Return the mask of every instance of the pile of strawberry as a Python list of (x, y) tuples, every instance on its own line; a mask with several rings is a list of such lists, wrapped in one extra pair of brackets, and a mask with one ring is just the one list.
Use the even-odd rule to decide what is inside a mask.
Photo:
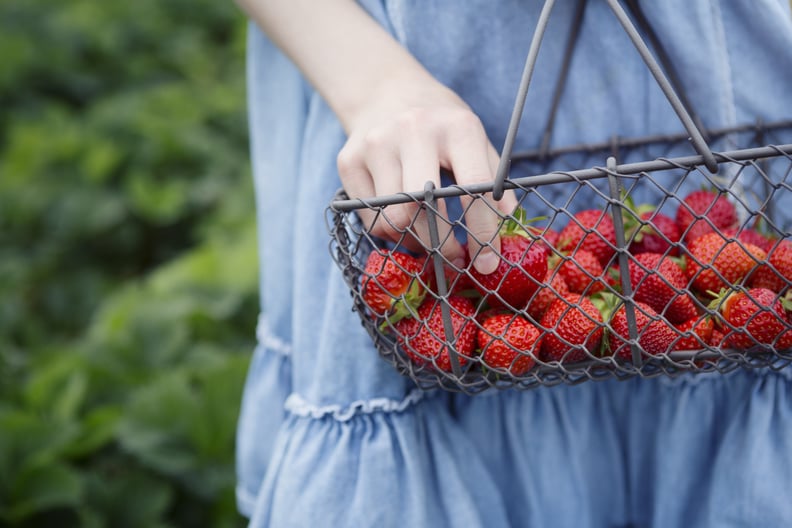
[[(560, 231), (527, 223), (521, 209), (500, 228), (501, 262), (492, 274), (482, 275), (469, 263), (461, 270), (447, 263), (444, 268), (445, 296), (439, 296), (432, 258), (395, 251), (374, 250), (368, 257), (359, 290), (370, 316), (376, 318), (381, 330), (394, 336), (411, 362), (444, 371), (453, 370), (449, 347), (455, 349), (460, 366), (473, 362), (484, 370), (521, 378), (539, 365), (573, 364), (605, 358), (614, 366), (634, 360), (634, 350), (645, 359), (655, 356), (684, 357), (684, 365), (693, 368), (705, 366), (703, 351), (759, 349), (781, 351), (792, 347), (792, 239), (762, 234), (758, 229), (741, 227), (736, 208), (726, 195), (712, 190), (696, 190), (682, 199), (672, 218), (652, 206), (627, 204), (623, 217), (628, 245), (628, 271), (620, 273), (615, 228), (610, 212), (593, 209), (576, 213)], [(446, 301), (450, 309), (450, 329), (445, 329), (441, 306)], [(631, 340), (630, 321), (634, 321), (635, 340)]]

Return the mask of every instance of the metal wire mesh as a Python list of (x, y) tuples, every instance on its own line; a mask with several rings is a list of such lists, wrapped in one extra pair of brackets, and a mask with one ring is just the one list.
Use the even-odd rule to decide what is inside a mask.
[[(476, 393), (492, 387), (522, 389), (611, 378), (674, 376), (684, 372), (730, 371), (740, 367), (784, 368), (792, 359), (792, 320), (785, 308), (792, 283), (792, 250), (785, 249), (792, 235), (792, 121), (707, 131), (710, 145), (740, 147), (714, 153), (720, 167), (716, 175), (709, 172), (701, 155), (679, 156), (691, 150), (686, 136), (612, 140), (606, 144), (571, 147), (554, 151), (516, 153), (512, 158), (512, 172), (529, 175), (507, 179), (504, 188), (515, 190), (521, 209), (542, 219), (527, 224), (522, 214), (503, 215), (487, 197), (493, 185), (455, 186), (369, 199), (348, 200), (341, 192), (327, 210), (332, 253), (350, 289), (354, 306), (381, 356), (422, 387)], [(441, 232), (465, 242), (470, 234), (463, 218), (473, 203), (485, 204), (502, 219), (502, 226), (518, 226), (522, 243), (517, 253), (503, 254), (499, 278), (481, 277), (469, 262), (460, 269), (443, 257)], [(714, 198), (701, 209), (684, 200), (702, 187), (727, 201), (736, 217), (726, 228), (717, 217), (723, 201)], [(366, 208), (375, 214), (375, 221), (387, 222), (401, 237), (389, 244), (371, 235), (372, 224), (364, 225), (356, 211)], [(740, 293), (744, 305), (760, 307), (738, 322), (723, 315)], [(397, 225), (388, 215), (392, 207), (412, 203), (414, 215), (408, 226)], [(392, 293), (384, 277), (387, 267), (409, 277), (409, 286)], [(414, 227), (417, 220), (430, 220), (431, 244), (422, 244)], [(690, 221), (669, 235), (661, 218)], [(385, 297), (385, 308), (371, 306), (370, 291)], [(708, 233), (715, 242), (705, 251), (694, 244)], [(769, 302), (757, 292), (759, 286), (772, 286), (774, 298)], [(393, 254), (410, 254), (418, 264), (408, 265), (394, 259)], [(729, 266), (745, 260), (743, 271), (736, 276)], [(449, 217), (441, 215), (437, 201), (444, 201)], [(371, 254), (380, 256), (376, 268), (369, 264)], [(652, 252), (640, 249), (652, 237)], [(523, 260), (530, 257), (537, 267), (526, 266)], [(772, 329), (759, 335), (755, 328)], [(490, 246), (494, 240), (476, 240)]]

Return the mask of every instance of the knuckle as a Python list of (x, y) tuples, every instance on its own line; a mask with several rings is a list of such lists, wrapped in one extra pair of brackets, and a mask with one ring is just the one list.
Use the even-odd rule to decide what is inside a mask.
[(401, 114), (397, 119), (399, 128), (410, 133), (423, 130), (430, 126), (432, 119), (430, 109), (418, 107), (413, 107)]
[(466, 134), (475, 133), (477, 134), (483, 132), (483, 125), (479, 117), (471, 111), (462, 111), (457, 113), (455, 120), (455, 128), (461, 133)]
[(391, 136), (388, 130), (384, 128), (375, 128), (368, 131), (363, 139), (363, 146), (366, 152), (376, 152), (386, 150), (388, 149), (391, 142)]
[(341, 175), (346, 175), (360, 168), (363, 164), (363, 159), (357, 149), (348, 145), (342, 148), (337, 157), (336, 161), (338, 170)]
[(385, 215), (388, 223), (395, 231), (403, 232), (412, 226), (413, 212), (410, 206), (406, 205), (397, 205), (387, 208)]

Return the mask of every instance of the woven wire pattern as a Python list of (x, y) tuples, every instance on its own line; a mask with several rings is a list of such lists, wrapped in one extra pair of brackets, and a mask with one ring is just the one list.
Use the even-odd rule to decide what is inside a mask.
[[(463, 218), (473, 203), (484, 203), (505, 222), (522, 220), (499, 212), (482, 189), (450, 185), (433, 191), (350, 201), (341, 192), (327, 210), (331, 252), (349, 287), (353, 305), (381, 357), (423, 389), (440, 388), (474, 394), (490, 388), (520, 389), (614, 378), (676, 376), (685, 372), (728, 372), (741, 367), (783, 369), (792, 359), (786, 335), (792, 336), (792, 321), (784, 317), (785, 333), (769, 344), (753, 340), (748, 347), (736, 348), (712, 344), (690, 329), (683, 330), (668, 320), (671, 312), (647, 310), (635, 297), (643, 282), (633, 283), (631, 266), (643, 271), (643, 280), (659, 276), (629, 251), (639, 231), (625, 229), (624, 222), (653, 227), (653, 217), (642, 217), (637, 204), (652, 204), (655, 211), (673, 218), (679, 208), (688, 208), (682, 198), (697, 188), (713, 189), (733, 203), (740, 219), (736, 229), (721, 235), (750, 255), (757, 265), (769, 265), (743, 242), (743, 233), (759, 227), (777, 243), (792, 236), (792, 123), (757, 125), (709, 132), (709, 140), (719, 162), (719, 172), (713, 176), (694, 155), (685, 137), (658, 137), (628, 140), (615, 138), (606, 144), (572, 147), (549, 152), (515, 153), (509, 185), (530, 217), (542, 217), (524, 227), (533, 248), (541, 247), (553, 264), (542, 278), (529, 276), (536, 289), (527, 303), (514, 307), (498, 288), (487, 289), (470, 264), (458, 269), (437, 250), (444, 240), (415, 252), (404, 249), (408, 241), (416, 243), (415, 221), (429, 217), (438, 223), (437, 231), (464, 241), (469, 233)], [(423, 303), (432, 308), (407, 307), (408, 315), (432, 341), (442, 345), (441, 352), (427, 355), (413, 346), (412, 334), (418, 330), (370, 308), (363, 299), (363, 285), (378, 278), (364, 269), (372, 251), (387, 257), (389, 251), (403, 251), (417, 256), (423, 268), (412, 278), (424, 293)], [(564, 267), (581, 268), (585, 282), (580, 294), (586, 298), (596, 290), (607, 293), (626, 314), (628, 334), (618, 333), (609, 321), (567, 299), (561, 318), (574, 313), (576, 324), (589, 330), (584, 340), (571, 340), (561, 326), (550, 323), (529, 307), (541, 295), (564, 299), (554, 280)], [(733, 326), (718, 315), (723, 303), (700, 292), (690, 296), (693, 281), (713, 276), (734, 291), (748, 292), (750, 278), (732, 284), (713, 265), (722, 249), (706, 262), (695, 259), (682, 241), (668, 240), (662, 256), (681, 257), (698, 267), (684, 287), (659, 277), (675, 298), (690, 297), (699, 322), (710, 317), (725, 336), (721, 343), (746, 332), (746, 326)], [(540, 342), (552, 338), (566, 350), (560, 356), (549, 357), (537, 346), (520, 350), (489, 330), (482, 323), (494, 307), (508, 316), (507, 329), (520, 318), (539, 330)], [(579, 264), (583, 242), (559, 251), (558, 233), (575, 224), (586, 240), (598, 236), (609, 255), (600, 274)], [(509, 366), (488, 364), (478, 345), (462, 343), (473, 335), (494, 338), (513, 352), (514, 359)], [(379, 220), (401, 235), (396, 242), (386, 242), (373, 236), (355, 211), (365, 207)], [(654, 323), (666, 325), (673, 332), (671, 348), (659, 352), (646, 349)], [(388, 216), (389, 207), (406, 202), (412, 204), (413, 217), (407, 226), (394, 223)], [(462, 288), (478, 292), (470, 298), (474, 312), (464, 311), (448, 300)], [(770, 268), (782, 283), (781, 295), (792, 285), (784, 269)], [(581, 223), (575, 215), (585, 210), (599, 210), (593, 221)], [(616, 234), (615, 240), (601, 237), (600, 230), (612, 221)], [(442, 312), (443, 326), (427, 324), (422, 318)], [(694, 217), (718, 233), (706, 210)], [(445, 202), (449, 218), (440, 214), (437, 199)], [(761, 156), (752, 157), (753, 147), (767, 147)], [(478, 244), (491, 244), (492, 240), (478, 240)]]

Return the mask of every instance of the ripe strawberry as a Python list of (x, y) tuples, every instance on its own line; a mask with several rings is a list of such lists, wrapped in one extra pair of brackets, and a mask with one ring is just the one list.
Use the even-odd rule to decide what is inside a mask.
[[(674, 329), (667, 321), (663, 319), (646, 303), (636, 302), (634, 310), (638, 345), (643, 353), (654, 356), (671, 351), (677, 335)], [(615, 311), (609, 321), (610, 329), (608, 336), (608, 344), (610, 353), (621, 359), (629, 361), (632, 359), (632, 350), (628, 342), (630, 338), (626, 307), (624, 303)]]
[(562, 276), (553, 269), (548, 269), (548, 271), (542, 285), (530, 300), (526, 308), (527, 313), (536, 321), (540, 321), (542, 316), (553, 301), (559, 297), (563, 297), (570, 292), (568, 287)]
[(709, 316), (695, 317), (674, 326), (680, 334), (680, 335), (674, 346), (674, 350), (680, 351), (687, 350), (699, 350), (710, 344), (712, 338), (714, 326), (713, 318)]
[(734, 228), (738, 225), (738, 215), (735, 207), (725, 195), (709, 190), (696, 190), (687, 195), (676, 211), (676, 222), (685, 241), (690, 242), (701, 236), (714, 230), (723, 231), (727, 229)]
[(548, 251), (546, 245), (529, 236), (520, 224), (512, 221), (506, 221), (500, 233), (500, 262), (495, 271), (485, 276), (473, 267), (471, 271), (474, 286), (482, 295), (486, 296), (490, 305), (498, 305), (502, 303), (515, 310), (522, 310), (542, 283), (547, 271)]
[(628, 241), (630, 239), (629, 250), (631, 254), (650, 253), (661, 253), (676, 257), (679, 253), (678, 243), (681, 238), (681, 233), (675, 220), (667, 215), (651, 210), (640, 213), (640, 219), (646, 223), (635, 222), (635, 227), (627, 232)]
[(602, 265), (595, 255), (589, 251), (583, 249), (579, 249), (571, 256), (566, 258), (560, 264), (558, 268), (558, 274), (561, 276), (571, 292), (590, 295), (605, 289), (604, 272)]
[(713, 326), (711, 337), (708, 344), (713, 347), (725, 347), (726, 332), (723, 328), (716, 325)]
[(688, 281), (684, 271), (672, 258), (656, 253), (641, 253), (630, 260), (629, 267), (630, 277), (634, 292), (634, 301), (647, 303), (656, 312), (664, 316), (673, 324), (681, 323), (697, 316), (697, 310), (692, 298), (686, 290)]
[(535, 360), (529, 353), (538, 353), (541, 332), (525, 318), (516, 314), (503, 313), (490, 316), (483, 323), (482, 327), (478, 331), (478, 343), (484, 363), (490, 368), (505, 369), (515, 376), (523, 375), (535, 364)]
[(557, 361), (565, 363), (572, 363), (588, 359), (588, 354), (593, 354), (600, 347), (603, 331), (602, 324), (603, 320), (599, 311), (589, 298), (574, 293), (570, 293), (553, 301), (541, 319), (541, 324), (548, 332), (542, 337), (541, 348), (542, 358), (547, 361)]
[(759, 344), (772, 345), (777, 349), (789, 349), (792, 345), (792, 329), (781, 299), (775, 292), (765, 288), (752, 288), (746, 291), (734, 291), (726, 294), (725, 298), (719, 298), (712, 302), (714, 306), (719, 306), (724, 320), (737, 329), (726, 336), (726, 345), (738, 349), (747, 349)]
[[(443, 274), (447, 292), (465, 295), (472, 290), (475, 291), (474, 286), (469, 274), (465, 271), (469, 265), (470, 261), (469, 254), (465, 248), (463, 268), (457, 269), (449, 263), (445, 262), (443, 265)], [(424, 282), (432, 292), (439, 293), (436, 277), (433, 258), (432, 256), (427, 255), (418, 258), (422, 266), (422, 271), (421, 276)]]
[(692, 241), (688, 247), (688, 258), (686, 258), (686, 272), (689, 279), (691, 288), (702, 295), (707, 295), (711, 292), (720, 292), (721, 289), (730, 287), (741, 283), (761, 261), (765, 260), (766, 254), (763, 250), (753, 245), (736, 241), (727, 241), (719, 233), (713, 232), (704, 235)]
[(761, 287), (769, 289), (779, 294), (792, 284), (792, 240), (788, 239), (781, 239), (769, 249), (766, 262), (762, 263), (754, 272), (749, 280), (753, 287)]
[(421, 274), (422, 264), (418, 259), (406, 253), (397, 251), (381, 251), (375, 250), (369, 254), (365, 266), (361, 284), (362, 299), (373, 313), (378, 316), (384, 316), (391, 313), (397, 316), (393, 321), (408, 314), (409, 310), (405, 303), (409, 304), (413, 309), (420, 305), (425, 294), (425, 289), (417, 278)]
[(558, 250), (574, 255), (575, 250), (582, 249), (589, 251), (595, 255), (603, 267), (607, 267), (615, 252), (616, 240), (615, 229), (612, 218), (606, 211), (591, 209), (578, 212), (559, 233)]
[[(411, 360), (418, 364), (433, 362), (439, 370), (452, 371), (442, 314), (441, 303), (432, 297), (428, 297), (418, 309), (416, 318), (409, 317), (401, 320), (395, 324), (398, 340)], [(466, 298), (452, 295), (448, 297), (454, 339), (452, 344), (458, 355), (460, 365), (464, 366), (475, 351), (476, 325), (473, 319), (475, 308), (472, 302)]]
[(773, 241), (769, 239), (759, 232), (753, 229), (747, 228), (742, 229), (734, 228), (722, 230), (722, 233), (726, 239), (735, 239), (745, 243), (750, 243), (768, 252), (773, 245)]
[(534, 226), (524, 226), (528, 232), (533, 235), (550, 248), (554, 248), (557, 247), (559, 237), (559, 233), (551, 228)]

